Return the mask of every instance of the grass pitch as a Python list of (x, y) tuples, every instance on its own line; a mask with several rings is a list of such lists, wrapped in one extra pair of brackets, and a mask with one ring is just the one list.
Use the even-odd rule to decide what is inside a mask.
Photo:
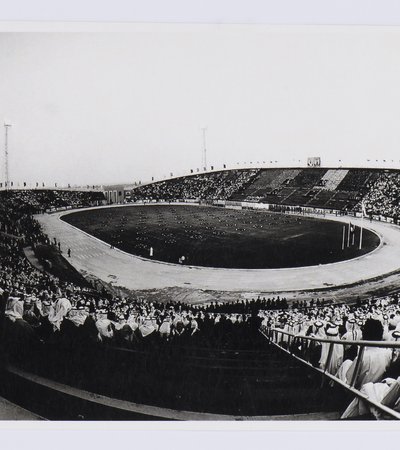
[[(363, 229), (363, 250), (358, 249), (360, 229), (356, 227), (355, 232), (350, 235), (350, 246), (347, 248), (349, 226), (346, 226), (345, 249), (342, 251), (343, 223), (332, 221), (263, 211), (233, 210), (223, 208), (198, 206), (171, 205), (132, 206), (91, 210), (64, 215), (62, 219), (90, 234), (120, 249), (132, 254), (160, 261), (188, 265), (227, 268), (289, 268), (331, 263), (353, 258), (369, 252), (379, 245), (379, 239), (373, 232)], [(152, 247), (154, 256), (149, 256)]]

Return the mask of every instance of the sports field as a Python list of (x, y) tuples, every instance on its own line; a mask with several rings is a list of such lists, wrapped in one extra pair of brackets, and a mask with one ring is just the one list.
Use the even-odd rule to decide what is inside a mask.
[[(155, 206), (138, 206), (90, 210), (64, 215), (63, 220), (108, 243), (129, 253), (164, 262), (179, 263), (180, 258), (184, 255), (183, 265), (229, 268), (282, 268), (308, 266), (335, 262), (352, 258), (365, 254), (379, 245), (379, 238), (373, 233), (367, 230), (363, 231), (363, 249), (358, 251), (359, 227), (355, 229), (353, 246), (353, 236), (349, 237), (351, 246), (347, 247), (347, 235), (345, 241), (345, 250), (342, 250), (343, 225), (337, 222), (264, 211), (234, 210), (204, 206), (159, 205)], [(154, 256), (149, 255), (152, 246)]]

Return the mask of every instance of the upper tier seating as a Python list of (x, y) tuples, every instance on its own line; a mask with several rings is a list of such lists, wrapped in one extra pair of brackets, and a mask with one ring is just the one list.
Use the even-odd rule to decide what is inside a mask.
[(270, 204), (297, 206), (305, 206), (346, 211), (361, 211), (361, 200), (365, 199), (368, 210), (377, 214), (400, 215), (400, 174), (396, 171), (388, 171), (373, 169), (328, 169), (317, 168), (295, 169), (282, 169), (244, 169), (228, 170), (184, 177), (158, 182), (135, 188), (132, 192), (132, 200), (175, 200), (180, 199), (227, 200), (253, 202), (260, 202)]

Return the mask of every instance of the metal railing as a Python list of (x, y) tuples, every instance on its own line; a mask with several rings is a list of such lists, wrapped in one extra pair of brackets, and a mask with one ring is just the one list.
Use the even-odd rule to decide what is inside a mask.
[[(393, 409), (398, 399), (388, 396), (388, 400), (384, 397), (380, 403), (370, 399), (356, 388), (362, 364), (365, 348), (369, 347), (389, 349), (393, 349), (392, 356), (392, 362), (395, 355), (395, 350), (400, 350), (400, 342), (390, 341), (359, 341), (335, 339), (323, 339), (309, 336), (297, 335), (275, 328), (261, 327), (260, 331), (271, 343), (301, 362), (319, 372), (326, 378), (341, 386), (356, 397), (364, 401), (369, 405), (379, 410), (383, 417), (400, 420), (400, 412)], [(356, 363), (349, 383), (344, 382), (333, 373), (329, 371), (331, 365), (334, 347), (336, 344), (345, 347), (357, 346), (357, 350)], [(315, 365), (309, 360), (312, 354), (312, 350), (324, 343), (329, 344), (329, 348), (323, 369)]]

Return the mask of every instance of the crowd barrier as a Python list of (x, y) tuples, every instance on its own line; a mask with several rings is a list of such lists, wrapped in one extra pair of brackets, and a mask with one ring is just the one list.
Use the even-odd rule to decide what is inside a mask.
[[(400, 342), (376, 341), (355, 341), (335, 339), (321, 339), (309, 336), (297, 335), (276, 328), (262, 327), (260, 331), (271, 343), (298, 360), (320, 372), (324, 377), (341, 386), (356, 397), (362, 400), (379, 411), (382, 418), (387, 418), (400, 420), (400, 415), (398, 401), (400, 398), (397, 394), (399, 390), (398, 382), (394, 383), (391, 390), (385, 395), (381, 402), (377, 402), (366, 396), (356, 387), (359, 379), (365, 349), (368, 347), (392, 349), (392, 361), (396, 354), (396, 350), (400, 352)], [(338, 378), (335, 373), (330, 372), (332, 365), (333, 350), (335, 345), (340, 345), (344, 347), (357, 346), (357, 361), (350, 381), (347, 383)], [(317, 345), (328, 344), (329, 346), (328, 353), (324, 364), (324, 368), (317, 367), (311, 361), (312, 352)]]
[(104, 202), (100, 202), (100, 201), (95, 204), (89, 206), (83, 205), (84, 206), (79, 206), (73, 205), (75, 206), (68, 205), (70, 206), (56, 207), (50, 208), (45, 210), (45, 212), (49, 214), (52, 213), (60, 212), (64, 211), (80, 209), (84, 209), (90, 207), (106, 206), (105, 200)]
[[(338, 217), (347, 217), (362, 218), (362, 213), (354, 211), (344, 211), (335, 209), (331, 209), (293, 205), (287, 205), (264, 203), (241, 201), (217, 200), (213, 200), (212, 203), (215, 206), (223, 206), (230, 209), (265, 210), (287, 214), (298, 214), (322, 216), (331, 215)], [(364, 219), (371, 220), (393, 224), (397, 224), (393, 218), (380, 215), (373, 215)]]

